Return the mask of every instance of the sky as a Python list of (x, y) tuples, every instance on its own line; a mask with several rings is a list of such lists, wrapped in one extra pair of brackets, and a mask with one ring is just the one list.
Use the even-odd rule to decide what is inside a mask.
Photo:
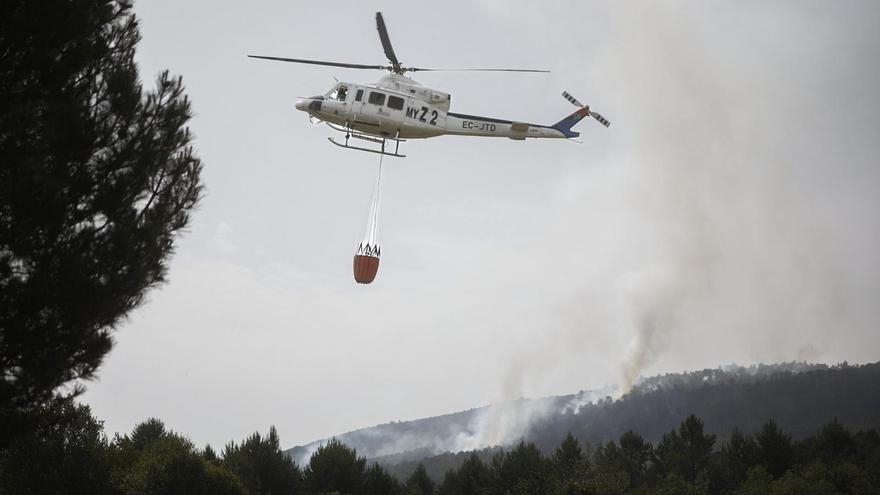
[[(115, 333), (116, 346), (83, 397), (110, 432), (127, 432), (146, 418), (157, 417), (198, 444), (219, 446), (276, 425), (284, 448), (374, 424), (436, 415), (521, 397), (539, 397), (617, 385), (624, 391), (639, 376), (724, 365), (795, 360), (862, 363), (880, 360), (880, 37), (880, 3), (851, 1), (474, 2), (258, 2), (149, 0), (136, 3), (142, 34), (137, 59), (147, 87), (164, 68), (182, 76), (196, 113), (190, 124), (204, 167), (206, 193), (187, 232), (179, 238), (167, 281)], [(381, 9), (398, 57), (404, 65), (427, 67), (511, 67), (549, 69), (551, 74), (421, 73), (418, 82), (452, 94), (452, 111), (551, 125), (575, 109), (560, 96), (564, 89), (611, 121), (609, 130), (589, 119), (578, 125), (583, 144), (557, 140), (519, 140), (449, 137), (403, 143), (408, 158), (384, 160), (379, 274), (371, 286), (354, 284), (350, 264), (367, 216), (378, 161), (375, 155), (342, 150), (326, 142), (332, 131), (292, 108), (297, 97), (324, 93), (339, 80), (372, 83), (382, 73), (246, 59), (247, 54), (385, 64), (373, 17)]]

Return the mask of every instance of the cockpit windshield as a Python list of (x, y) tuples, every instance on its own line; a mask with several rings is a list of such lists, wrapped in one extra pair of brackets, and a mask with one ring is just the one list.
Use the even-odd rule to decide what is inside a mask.
[(339, 85), (332, 90), (329, 95), (329, 98), (334, 100), (345, 101), (347, 97), (347, 92), (348, 88), (344, 85)]

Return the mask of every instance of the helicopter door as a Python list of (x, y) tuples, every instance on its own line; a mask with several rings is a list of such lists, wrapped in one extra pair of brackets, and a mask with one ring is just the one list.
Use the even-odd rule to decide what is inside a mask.
[(361, 96), (361, 101), (356, 102), (353, 108), (357, 110), (355, 118), (355, 122), (369, 132), (373, 132), (377, 131), (380, 124), (380, 111), (384, 105), (386, 95), (382, 92), (370, 89), (364, 89), (363, 94), (359, 88), (355, 96)]
[(389, 94), (386, 104), (387, 115), (384, 120), (385, 127), (391, 128), (396, 132), (403, 123), (404, 118), (405, 98)]
[(364, 105), (365, 93), (363, 88), (352, 87), (352, 90), (354, 90), (354, 96), (351, 103), (350, 110), (356, 121), (361, 113)]

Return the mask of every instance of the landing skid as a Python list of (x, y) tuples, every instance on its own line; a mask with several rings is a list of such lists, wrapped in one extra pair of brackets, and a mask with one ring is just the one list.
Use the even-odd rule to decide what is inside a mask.
[[(346, 126), (344, 127), (325, 122), (328, 126), (337, 131), (345, 133), (345, 143), (337, 142), (332, 136), (327, 139), (334, 145), (344, 148), (395, 157), (405, 158), (406, 155), (399, 154), (399, 144), (406, 141), (399, 138), (399, 131), (396, 137), (378, 137), (355, 131)], [(354, 138), (378, 144), (380, 145), (380, 149), (372, 149), (364, 147), (354, 146), (349, 144), (349, 138)], [(395, 141), (395, 148), (394, 152), (386, 151), (386, 147), (387, 141)]]

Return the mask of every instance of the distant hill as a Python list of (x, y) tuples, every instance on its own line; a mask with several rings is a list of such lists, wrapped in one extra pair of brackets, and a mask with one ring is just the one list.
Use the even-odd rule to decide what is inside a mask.
[[(431, 418), (385, 424), (341, 434), (336, 438), (357, 450), (359, 454), (382, 464), (393, 474), (403, 477), (410, 473), (419, 461), (424, 461), (431, 477), (438, 477), (449, 468), (458, 466), (465, 456), (458, 452), (481, 450), (481, 457), (490, 458), (494, 447), (504, 447), (524, 439), (547, 451), (556, 447), (569, 431), (583, 442), (594, 444), (615, 439), (628, 430), (638, 431), (646, 440), (654, 442), (692, 413), (702, 418), (708, 431), (724, 439), (735, 426), (745, 433), (754, 433), (767, 419), (772, 418), (797, 439), (812, 434), (823, 424), (835, 417), (851, 429), (880, 429), (880, 363), (852, 366), (845, 364), (833, 366), (800, 363), (743, 367), (733, 366), (683, 373), (661, 375), (641, 380), (631, 392), (616, 400), (611, 399), (611, 391), (584, 391), (571, 395), (514, 401)], [(301, 465), (325, 439), (285, 451)]]

